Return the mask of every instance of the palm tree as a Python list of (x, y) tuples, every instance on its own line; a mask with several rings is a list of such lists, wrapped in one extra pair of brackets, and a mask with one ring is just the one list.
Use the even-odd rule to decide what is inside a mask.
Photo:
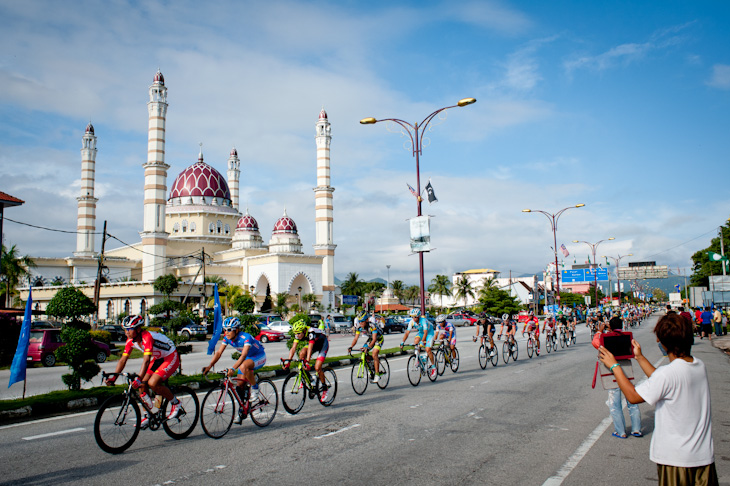
[(305, 304), (307, 304), (307, 309), (311, 309), (312, 305), (311, 304), (318, 302), (317, 297), (316, 295), (312, 293), (307, 293), (309, 294), (303, 294), (301, 297), (301, 302)]
[(398, 298), (399, 300), (403, 298), (403, 293), (405, 289), (404, 283), (400, 280), (396, 280), (391, 282), (391, 287), (393, 290), (394, 296)]
[(245, 293), (243, 288), (238, 285), (230, 285), (223, 288), (222, 291), (225, 295), (225, 305), (227, 309), (227, 315), (231, 315), (232, 308), (234, 300)]
[(288, 313), (289, 309), (287, 303), (290, 296), (288, 293), (283, 292), (276, 295), (275, 303), (276, 303), (274, 308), (276, 312), (282, 316), (284, 316)]
[(351, 271), (348, 275), (346, 280), (340, 284), (340, 287), (343, 295), (360, 295), (362, 287), (363, 282), (359, 278), (358, 274)]
[(444, 275), (436, 275), (436, 277), (431, 281), (432, 283), (428, 288), (429, 293), (440, 296), (441, 303), (440, 307), (443, 307), (443, 296), (447, 295), (448, 296), (452, 296), (451, 283), (448, 277)]
[(498, 289), (498, 285), (497, 280), (493, 275), (489, 277), (484, 277), (482, 281), (482, 287), (478, 289), (477, 298), (481, 300), (485, 299), (492, 289)]
[(457, 302), (460, 299), (464, 299), (464, 306), (466, 306), (468, 297), (475, 298), (475, 292), (473, 288), (472, 284), (467, 275), (461, 274), (458, 278), (455, 284), (453, 292), (454, 297)]
[(419, 299), (420, 295), (420, 288), (414, 285), (406, 288), (405, 293), (404, 291), (404, 296), (407, 302), (413, 304)]
[(0, 289), (4, 294), (6, 308), (12, 301), (11, 296), (17, 293), (16, 288), (22, 279), (30, 276), (29, 269), (37, 266), (30, 256), (19, 256), (16, 244), (8, 249), (4, 246), (1, 246), (2, 252), (0, 259), (0, 281), (3, 285)]

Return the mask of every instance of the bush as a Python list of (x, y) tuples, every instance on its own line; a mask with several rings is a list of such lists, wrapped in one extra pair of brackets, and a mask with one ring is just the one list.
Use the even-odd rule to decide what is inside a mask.
[(81, 380), (88, 382), (99, 373), (100, 367), (89, 357), (93, 356), (93, 351), (94, 346), (91, 341), (91, 336), (88, 330), (78, 328), (71, 325), (65, 325), (61, 332), (61, 339), (66, 344), (55, 351), (56, 358), (60, 361), (66, 362), (71, 369), (71, 373), (62, 376), (62, 380), (69, 390), (79, 390), (81, 386)]
[(109, 331), (97, 330), (91, 330), (90, 333), (90, 337), (95, 340), (105, 343), (111, 347), (111, 334)]

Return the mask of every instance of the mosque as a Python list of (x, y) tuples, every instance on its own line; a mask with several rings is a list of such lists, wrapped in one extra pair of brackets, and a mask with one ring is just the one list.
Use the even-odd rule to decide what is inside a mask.
[[(82, 138), (81, 160), (81, 190), (78, 199), (76, 252), (65, 258), (33, 257), (38, 267), (31, 269), (32, 279), (42, 275), (47, 282), (58, 276), (81, 289), (90, 299), (99, 294), (99, 319), (112, 321), (119, 313), (146, 314), (148, 307), (164, 300), (164, 296), (153, 289), (152, 282), (161, 275), (174, 274), (181, 283), (172, 298), (200, 303), (213, 294), (212, 284), (202, 285), (206, 276), (218, 276), (253, 293), (257, 310), (268, 310), (279, 294), (286, 294), (290, 306), (306, 294), (314, 294), (324, 309), (335, 309), (334, 255), (336, 246), (333, 241), (333, 189), (330, 179), (331, 126), (326, 111), (322, 109), (315, 127), (316, 165), (314, 254), (305, 254), (295, 223), (282, 207), (282, 215), (275, 223), (267, 245), (257, 221), (247, 208), (242, 213), (239, 204), (240, 161), (236, 148), (231, 150), (227, 163), (226, 177), (204, 161), (202, 146), (197, 161), (177, 175), (168, 194), (168, 165), (165, 161), (165, 147), (167, 108), (167, 89), (162, 73), (158, 70), (149, 89), (147, 161), (144, 165), (144, 217), (139, 242), (118, 248), (104, 250), (102, 242), (103, 269), (97, 290), (94, 285), (99, 271), (99, 253), (95, 249), (97, 199), (94, 194), (97, 141), (93, 125), (89, 123)], [(61, 286), (33, 287), (34, 308), (42, 311)], [(29, 291), (21, 288), (21, 297), (26, 300)]]

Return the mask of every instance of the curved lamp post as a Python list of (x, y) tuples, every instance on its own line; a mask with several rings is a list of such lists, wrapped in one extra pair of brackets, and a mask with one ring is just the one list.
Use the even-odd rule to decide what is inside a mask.
[(618, 286), (618, 292), (619, 310), (621, 307), (621, 282), (619, 270), (620, 264), (621, 259), (630, 256), (634, 255), (630, 253), (626, 255), (619, 255), (618, 257), (604, 256), (602, 257), (607, 259), (609, 258), (615, 262), (616, 266)]
[(542, 210), (524, 209), (521, 211), (525, 213), (536, 212), (541, 213), (547, 217), (550, 222), (554, 238), (554, 247), (553, 245), (556, 277), (556, 287), (557, 291), (556, 296), (556, 302), (560, 308), (560, 273), (558, 268), (557, 245), (556, 235), (558, 219), (563, 213), (569, 209), (583, 207), (586, 205), (582, 203), (567, 207), (562, 209), (556, 213), (549, 213)]
[[(402, 131), (410, 137), (412, 153), (416, 160), (416, 171), (417, 179), (416, 183), (417, 197), (417, 216), (422, 216), (422, 204), (420, 180), (420, 156), (422, 151), (424, 136), (426, 129), (432, 120), (439, 114), (451, 108), (467, 106), (476, 102), (476, 98), (465, 98), (458, 101), (456, 105), (441, 108), (433, 112), (425, 118), (419, 123), (412, 124), (401, 119), (391, 118), (378, 119), (371, 117), (360, 119), (360, 124), (373, 124), (385, 121), (397, 124), (403, 129)], [(425, 297), (423, 251), (419, 252), (419, 275), (421, 310), (422, 315), (425, 315)]]
[(599, 244), (605, 241), (610, 241), (615, 239), (614, 237), (610, 237), (610, 238), (599, 241), (593, 244), (589, 242), (581, 240), (573, 240), (573, 243), (584, 243), (588, 245), (591, 249), (593, 257), (594, 279), (595, 301), (595, 306), (597, 309), (598, 305), (597, 278), (597, 270), (596, 251)]

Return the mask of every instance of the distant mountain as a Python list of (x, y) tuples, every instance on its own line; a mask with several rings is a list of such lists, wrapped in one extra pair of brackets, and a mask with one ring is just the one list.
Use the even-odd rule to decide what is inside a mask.
[[(380, 278), (376, 278), (374, 279), (364, 281), (367, 282), (375, 282), (380, 283), (384, 285), (387, 285), (387, 280)], [(336, 286), (340, 286), (342, 281), (342, 280), (335, 276), (334, 281)]]

